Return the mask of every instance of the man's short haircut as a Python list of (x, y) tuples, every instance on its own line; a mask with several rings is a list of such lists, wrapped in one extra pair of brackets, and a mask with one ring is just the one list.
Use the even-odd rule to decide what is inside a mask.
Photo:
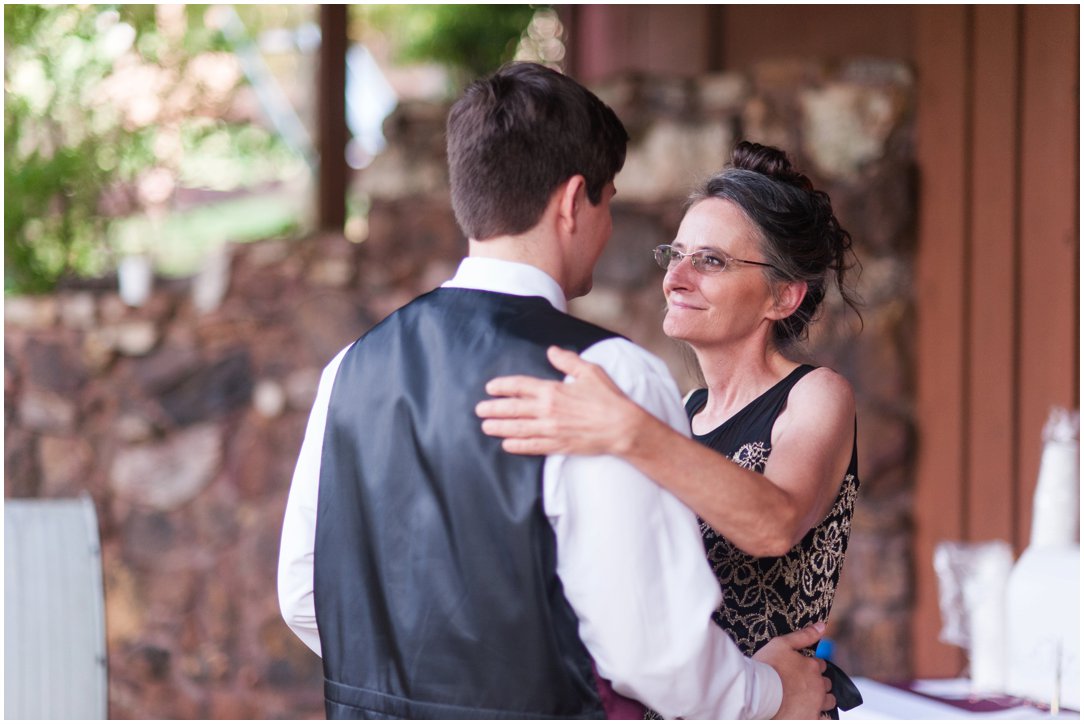
[(628, 134), (614, 112), (586, 88), (561, 73), (533, 63), (513, 63), (470, 85), (451, 109), (446, 127), (452, 204), (459, 226), (468, 238), (479, 240), (525, 232), (537, 223), (554, 189), (576, 174), (584, 175), (588, 199), (595, 205), (601, 201), (603, 189), (616, 175), (624, 163)]

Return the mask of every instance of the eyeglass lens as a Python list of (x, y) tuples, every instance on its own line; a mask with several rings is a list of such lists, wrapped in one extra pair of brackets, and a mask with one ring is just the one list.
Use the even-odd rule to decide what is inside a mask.
[(689, 257), (692, 265), (695, 270), (702, 273), (712, 273), (722, 271), (726, 266), (728, 259), (724, 257), (709, 255), (702, 250), (696, 252), (684, 253), (668, 245), (660, 245), (654, 249), (654, 256), (658, 265), (663, 269), (667, 269), (681, 262), (685, 257)]

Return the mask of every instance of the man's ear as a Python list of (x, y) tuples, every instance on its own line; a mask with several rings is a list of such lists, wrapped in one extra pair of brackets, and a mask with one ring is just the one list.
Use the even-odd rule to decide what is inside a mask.
[(557, 207), (557, 218), (561, 229), (567, 233), (575, 232), (579, 212), (586, 201), (586, 181), (582, 175), (574, 175), (560, 185), (555, 192)]
[(773, 294), (774, 302), (771, 310), (768, 315), (770, 319), (781, 320), (790, 316), (799, 308), (808, 290), (808, 284), (804, 281), (789, 281), (777, 285)]

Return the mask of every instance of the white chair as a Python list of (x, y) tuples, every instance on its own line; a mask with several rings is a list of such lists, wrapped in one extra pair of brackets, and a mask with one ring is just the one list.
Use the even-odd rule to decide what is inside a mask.
[(6, 719), (105, 719), (107, 715), (107, 670), (102, 566), (96, 513), (89, 496), (78, 499), (54, 500), (5, 500), (4, 671), (4, 713)]

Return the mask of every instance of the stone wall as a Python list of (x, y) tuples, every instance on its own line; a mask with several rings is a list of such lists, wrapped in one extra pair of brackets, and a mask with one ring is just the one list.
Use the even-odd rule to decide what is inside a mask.
[[(228, 284), (207, 304), (206, 278), (158, 283), (147, 305), (130, 309), (111, 290), (74, 290), (37, 298), (9, 298), (5, 306), (5, 497), (66, 497), (88, 492), (96, 503), (102, 534), (108, 632), (110, 715), (115, 718), (301, 718), (322, 716), (320, 662), (285, 628), (276, 609), (275, 574), (280, 526), (292, 470), (321, 368), (338, 350), (392, 310), (447, 278), (466, 249), (449, 209), (443, 154), (443, 106), (402, 107), (386, 124), (391, 147), (360, 177), (356, 191), (370, 200), (367, 240), (356, 244), (335, 236), (231, 246), (223, 258)], [(843, 225), (852, 232), (863, 268), (858, 287), (865, 328), (832, 297), (803, 355), (846, 374), (858, 394), (861, 491), (848, 558), (830, 627), (840, 663), (853, 674), (895, 679), (908, 676), (907, 619), (911, 593), (909, 520), (914, 456), (911, 288), (914, 202), (910, 72), (899, 64), (863, 61), (832, 67), (807, 62), (760, 65), (747, 74), (726, 74), (689, 81), (629, 77), (597, 89), (626, 122), (634, 139), (614, 204), (614, 238), (599, 264), (594, 292), (571, 305), (574, 313), (615, 328), (665, 358), (686, 390), (694, 380), (681, 350), (661, 334), (661, 276), (647, 250), (672, 238), (681, 217), (681, 199), (693, 182), (719, 167), (738, 138), (782, 145), (830, 193)]]

